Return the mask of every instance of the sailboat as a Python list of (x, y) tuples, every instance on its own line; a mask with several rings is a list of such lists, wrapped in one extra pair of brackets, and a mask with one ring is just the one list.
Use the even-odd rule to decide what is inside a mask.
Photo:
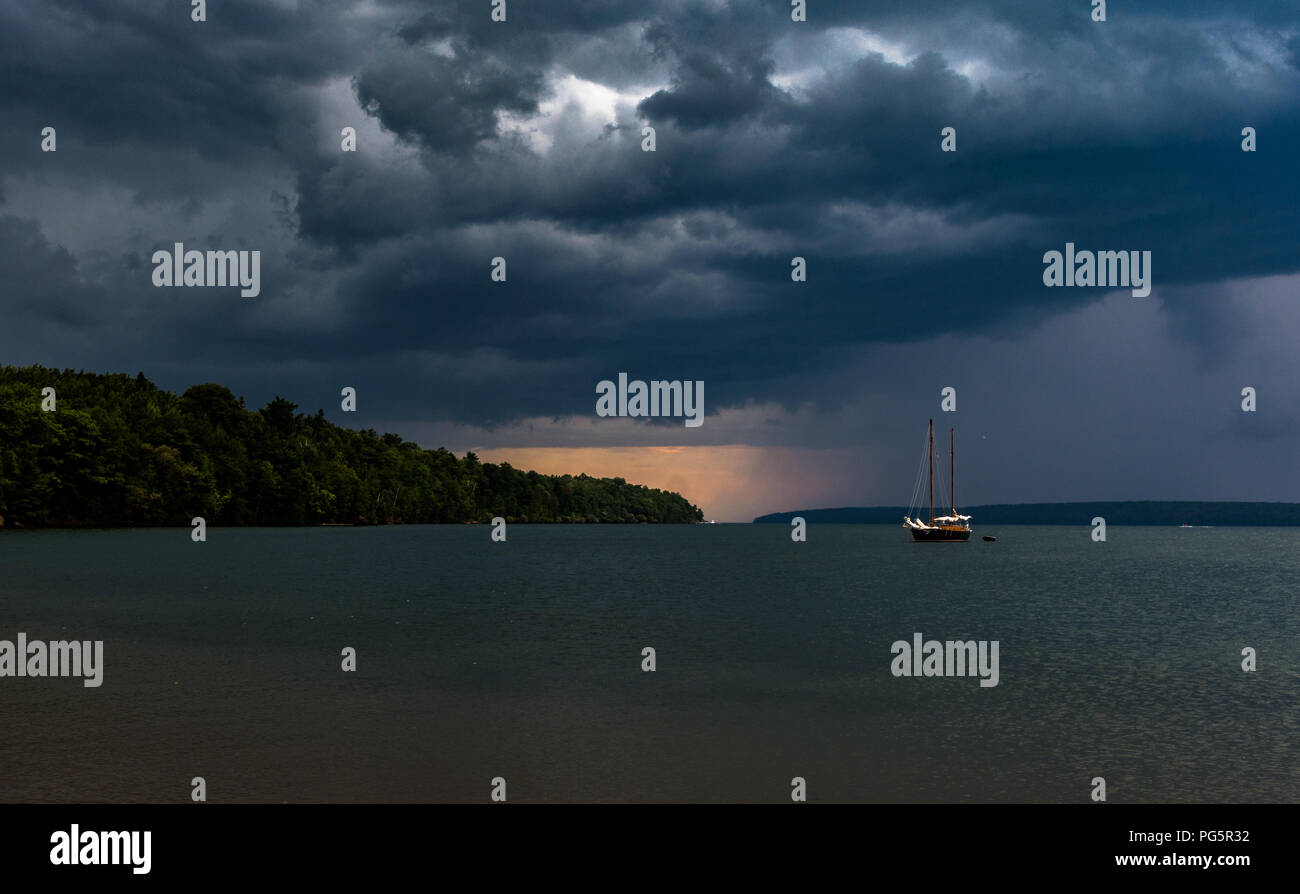
[[(951, 472), (950, 477), (951, 493), (951, 509), (948, 515), (936, 517), (934, 513), (934, 446), (933, 419), (929, 425), (928, 445), (929, 473), (929, 523), (905, 515), (903, 526), (909, 530), (914, 540), (924, 542), (963, 542), (969, 540), (972, 532), (969, 515), (962, 515), (957, 512), (955, 498), (955, 430), (950, 429), (951, 446), (950, 451)], [(913, 507), (915, 505), (915, 496), (919, 486), (919, 469), (917, 485), (914, 489)]]

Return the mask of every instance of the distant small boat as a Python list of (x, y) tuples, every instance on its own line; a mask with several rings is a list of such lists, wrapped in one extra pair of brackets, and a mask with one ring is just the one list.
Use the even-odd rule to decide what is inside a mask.
[(993, 542), (997, 540), (996, 536), (984, 535), (982, 539), (986, 542)]

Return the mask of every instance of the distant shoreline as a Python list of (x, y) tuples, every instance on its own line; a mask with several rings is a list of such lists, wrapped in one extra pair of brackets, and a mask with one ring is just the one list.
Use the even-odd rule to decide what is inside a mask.
[[(1108, 525), (1128, 525), (1212, 527), (1283, 527), (1300, 526), (1300, 503), (1208, 501), (1096, 501), (1092, 502), (993, 504), (959, 508), (962, 513), (972, 515), (972, 526), (1007, 525), (1090, 525), (1094, 517), (1103, 517)], [(754, 524), (788, 524), (793, 517), (803, 517), (808, 524), (901, 524), (904, 516), (916, 513), (906, 507), (839, 507), (772, 513), (754, 518)]]

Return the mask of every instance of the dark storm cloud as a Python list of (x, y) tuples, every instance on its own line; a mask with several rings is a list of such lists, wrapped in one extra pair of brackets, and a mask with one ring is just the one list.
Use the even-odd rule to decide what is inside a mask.
[[(285, 105), (284, 86), (323, 78), (346, 57), (337, 18), (308, 3), (296, 12), (271, 4), (252, 2), (213, 3), (207, 23), (190, 22), (188, 4), (165, 2), (134, 3), (56, 2), (6, 4), (0, 14), (0, 63), (3, 67), (8, 133), (17, 125), (61, 123), (61, 140), (92, 145), (138, 143), (184, 150), (229, 162), (274, 147)], [(5, 143), (12, 164), (22, 165), (15, 143)]]
[(413, 49), (388, 55), (358, 76), (355, 89), (363, 108), (377, 117), (385, 128), (405, 138), (415, 139), (434, 152), (462, 153), (496, 136), (498, 113), (503, 111), (521, 114), (536, 112), (544, 78), (541, 70), (523, 68), (492, 56), (464, 60), (450, 59)]
[[(444, 417), (475, 424), (590, 411), (594, 383), (621, 370), (710, 381), (709, 409), (752, 400), (836, 405), (833, 357), (862, 344), (906, 342), (940, 332), (1013, 334), (1096, 295), (1041, 286), (1042, 252), (1063, 247), (1153, 250), (1155, 283), (1192, 285), (1296, 271), (1293, 150), (1300, 136), (1294, 5), (1270, 2), (1241, 9), (1214, 3), (1111, 4), (1109, 23), (1090, 23), (1086, 4), (905, 2), (874, 4), (811, 2), (807, 24), (792, 24), (783, 3), (645, 2), (510, 3), (507, 24), (492, 24), (487, 3), (209, 3), (208, 23), (193, 23), (184, 4), (65, 4), (20, 0), (0, 8), (0, 67), (6, 87), (0, 128), (6, 244), (28, 257), (4, 268), (5, 357), (75, 366), (172, 371), (171, 387), (190, 385), (186, 361), (262, 400), (277, 391), (329, 406), (340, 376), (366, 390), (368, 405), (388, 419)], [(149, 287), (151, 250), (184, 239), (209, 247), (262, 249), (265, 278), (260, 304), (221, 311), (225, 297)], [(558, 103), (568, 74), (622, 93), (618, 120), (598, 122)], [(1177, 335), (1213, 354), (1232, 331), (1215, 321), (1212, 301), (1175, 307)], [(117, 336), (88, 349), (84, 331), (108, 306)], [(135, 207), (121, 234), (108, 222), (124, 191)], [(58, 155), (36, 151), (44, 124), (59, 126)], [(337, 151), (341, 126), (359, 127), (361, 152)], [(790, 283), (790, 257), (808, 258), (810, 283)], [(1242, 125), (1259, 128), (1260, 152), (1240, 152)], [(958, 128), (959, 152), (938, 152), (940, 128)], [(488, 281), (492, 257), (508, 258), (509, 283)], [(657, 152), (640, 152), (642, 124), (657, 127)]]
[(51, 245), (34, 222), (0, 215), (0, 282), (4, 283), (4, 313), (10, 319), (40, 319), (49, 333), (56, 334), (63, 330), (75, 330), (93, 322), (95, 314), (94, 292), (83, 284), (78, 273), (76, 260), (63, 248)]

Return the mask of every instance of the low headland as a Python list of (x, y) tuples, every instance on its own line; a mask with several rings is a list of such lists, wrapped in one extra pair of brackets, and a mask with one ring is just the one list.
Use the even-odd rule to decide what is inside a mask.
[(695, 523), (703, 512), (680, 495), (611, 478), (544, 474), (481, 461), (471, 451), (460, 458), (444, 448), (426, 449), (395, 434), (345, 428), (329, 422), (319, 409), (314, 416), (297, 413), (297, 405), (279, 396), (254, 412), (222, 384), (198, 384), (177, 395), (159, 388), (142, 375), (103, 374), (37, 367), (0, 366), (0, 528), (187, 526), (198, 516), (210, 525), (259, 526), (485, 523), (498, 516), (518, 523)]

